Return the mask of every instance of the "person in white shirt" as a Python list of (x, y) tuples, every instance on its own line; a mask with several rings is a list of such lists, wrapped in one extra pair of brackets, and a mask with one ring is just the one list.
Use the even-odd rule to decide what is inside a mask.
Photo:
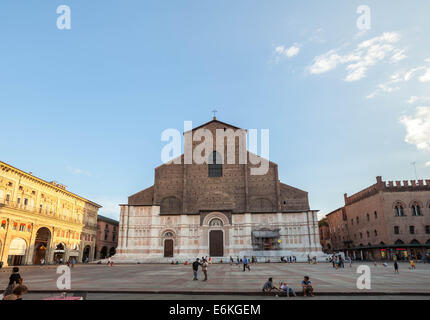
[(292, 294), (295, 298), (296, 294), (293, 288), (289, 286), (287, 282), (281, 282), (280, 285), (281, 290), (287, 293), (287, 297), (291, 296), (289, 295)]

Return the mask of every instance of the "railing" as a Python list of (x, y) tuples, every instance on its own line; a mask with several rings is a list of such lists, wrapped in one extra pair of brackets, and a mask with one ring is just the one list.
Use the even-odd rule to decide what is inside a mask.
[(3, 200), (4, 201), (0, 201), (0, 206), (3, 206), (11, 208), (23, 210), (40, 215), (48, 216), (49, 217), (64, 221), (76, 223), (83, 223), (78, 220), (78, 219), (70, 217), (66, 217), (57, 215), (55, 209), (47, 208), (41, 208), (37, 208), (28, 204), (26, 206), (25, 204), (20, 202), (20, 203), (16, 202)]

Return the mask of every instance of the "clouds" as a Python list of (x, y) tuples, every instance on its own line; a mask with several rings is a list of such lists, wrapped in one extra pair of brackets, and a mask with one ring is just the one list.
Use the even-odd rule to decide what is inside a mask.
[[(416, 67), (410, 68), (405, 71), (399, 71), (393, 74), (388, 81), (377, 86), (373, 93), (369, 94), (366, 98), (370, 99), (374, 97), (379, 93), (390, 93), (396, 91), (400, 89), (400, 83), (405, 83), (415, 79), (422, 83), (429, 82), (430, 80), (430, 67), (423, 65)], [(410, 104), (412, 104), (419, 100), (423, 100), (423, 97), (412, 96), (407, 102)]]
[(386, 32), (381, 35), (359, 43), (355, 49), (350, 52), (344, 53), (340, 53), (341, 49), (333, 49), (324, 54), (314, 57), (313, 64), (308, 67), (309, 74), (321, 74), (327, 72), (336, 68), (340, 65), (346, 65), (345, 69), (347, 74), (344, 80), (348, 82), (357, 81), (363, 79), (366, 75), (368, 70), (379, 62), (386, 61), (390, 63), (396, 63), (406, 58), (405, 49), (396, 48), (394, 44), (400, 40), (400, 34), (393, 32)]
[(73, 174), (80, 175), (88, 175), (89, 177), (90, 173), (79, 168), (75, 168), (70, 166), (68, 166), (66, 167), (68, 171), (72, 172)]
[(275, 63), (279, 63), (280, 59), (285, 58), (285, 57), (289, 59), (294, 57), (298, 55), (299, 54), (301, 45), (295, 42), (292, 46), (288, 47), (288, 48), (283, 45), (277, 46), (274, 51), (275, 61)]
[(430, 107), (426, 106), (421, 106), (416, 108), (416, 112), (415, 115), (409, 116), (404, 116), (400, 118), (400, 123), (404, 125), (406, 129), (406, 133), (405, 142), (412, 144), (416, 146), (418, 150), (430, 151)]

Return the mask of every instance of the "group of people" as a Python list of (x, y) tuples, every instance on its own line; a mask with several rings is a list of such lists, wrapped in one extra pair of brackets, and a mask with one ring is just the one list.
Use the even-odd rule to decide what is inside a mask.
[(286, 257), (283, 256), (280, 258), (281, 262), (288, 263), (296, 263), (297, 259), (296, 260), (296, 256), (292, 256)]
[[(243, 259), (238, 256), (237, 255), (236, 261), (236, 265), (243, 264), (246, 257), (246, 261), (248, 265), (251, 264), (256, 263), (257, 261), (256, 257), (252, 256), (250, 259), (245, 256), (244, 257)], [(231, 265), (235, 263), (235, 262), (232, 256), (230, 256), (230, 263)]]
[(22, 284), (23, 280), (20, 274), (19, 273), (19, 268), (17, 267), (12, 268), (12, 273), (9, 278), (9, 282), (7, 287), (6, 289), (1, 296), (0, 300), (22, 300), (22, 296), (28, 292), (28, 288), (24, 285)]
[(340, 255), (335, 255), (331, 257), (330, 256), (329, 260), (332, 264), (333, 268), (337, 269), (340, 268), (344, 268), (345, 266), (345, 261), (346, 259), (350, 267), (352, 267), (352, 260), (349, 256), (345, 259)]
[[(290, 286), (289, 286), (287, 282), (280, 282), (279, 287), (274, 286), (272, 277), (270, 277), (266, 282), (263, 287), (262, 290), (264, 292), (270, 292), (274, 291), (281, 292), (286, 292), (288, 298), (290, 295), (295, 297), (296, 295), (295, 290)], [(301, 286), (303, 290), (303, 295), (306, 296), (314, 296), (314, 292), (310, 278), (308, 276), (304, 276), (304, 278), (301, 283)]]
[(208, 279), (207, 275), (208, 267), (208, 260), (205, 259), (207, 258), (202, 258), (202, 262), (201, 263), (199, 258), (198, 258), (192, 263), (193, 277), (193, 281), (198, 280), (198, 274), (199, 266), (201, 266), (202, 271), (205, 277), (203, 280), (203, 281), (207, 281)]

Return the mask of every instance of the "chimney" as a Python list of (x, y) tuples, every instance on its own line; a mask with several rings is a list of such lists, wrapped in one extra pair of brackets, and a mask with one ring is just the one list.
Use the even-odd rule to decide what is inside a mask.
[(429, 186), (430, 186), (430, 180), (428, 179), (424, 180), (426, 181), (426, 185)]
[(415, 180), (411, 180), (411, 184), (414, 188), (416, 185), (416, 181)]
[(418, 180), (418, 185), (420, 186), (424, 186), (424, 184), (423, 180)]
[(396, 186), (399, 187), (401, 186), (401, 181), (396, 181)]
[(347, 193), (344, 193), (344, 201), (346, 205), (347, 202)]
[(389, 187), (394, 187), (394, 185), (393, 181), (389, 181), (388, 183)]
[(408, 186), (408, 180), (403, 180), (403, 186)]

